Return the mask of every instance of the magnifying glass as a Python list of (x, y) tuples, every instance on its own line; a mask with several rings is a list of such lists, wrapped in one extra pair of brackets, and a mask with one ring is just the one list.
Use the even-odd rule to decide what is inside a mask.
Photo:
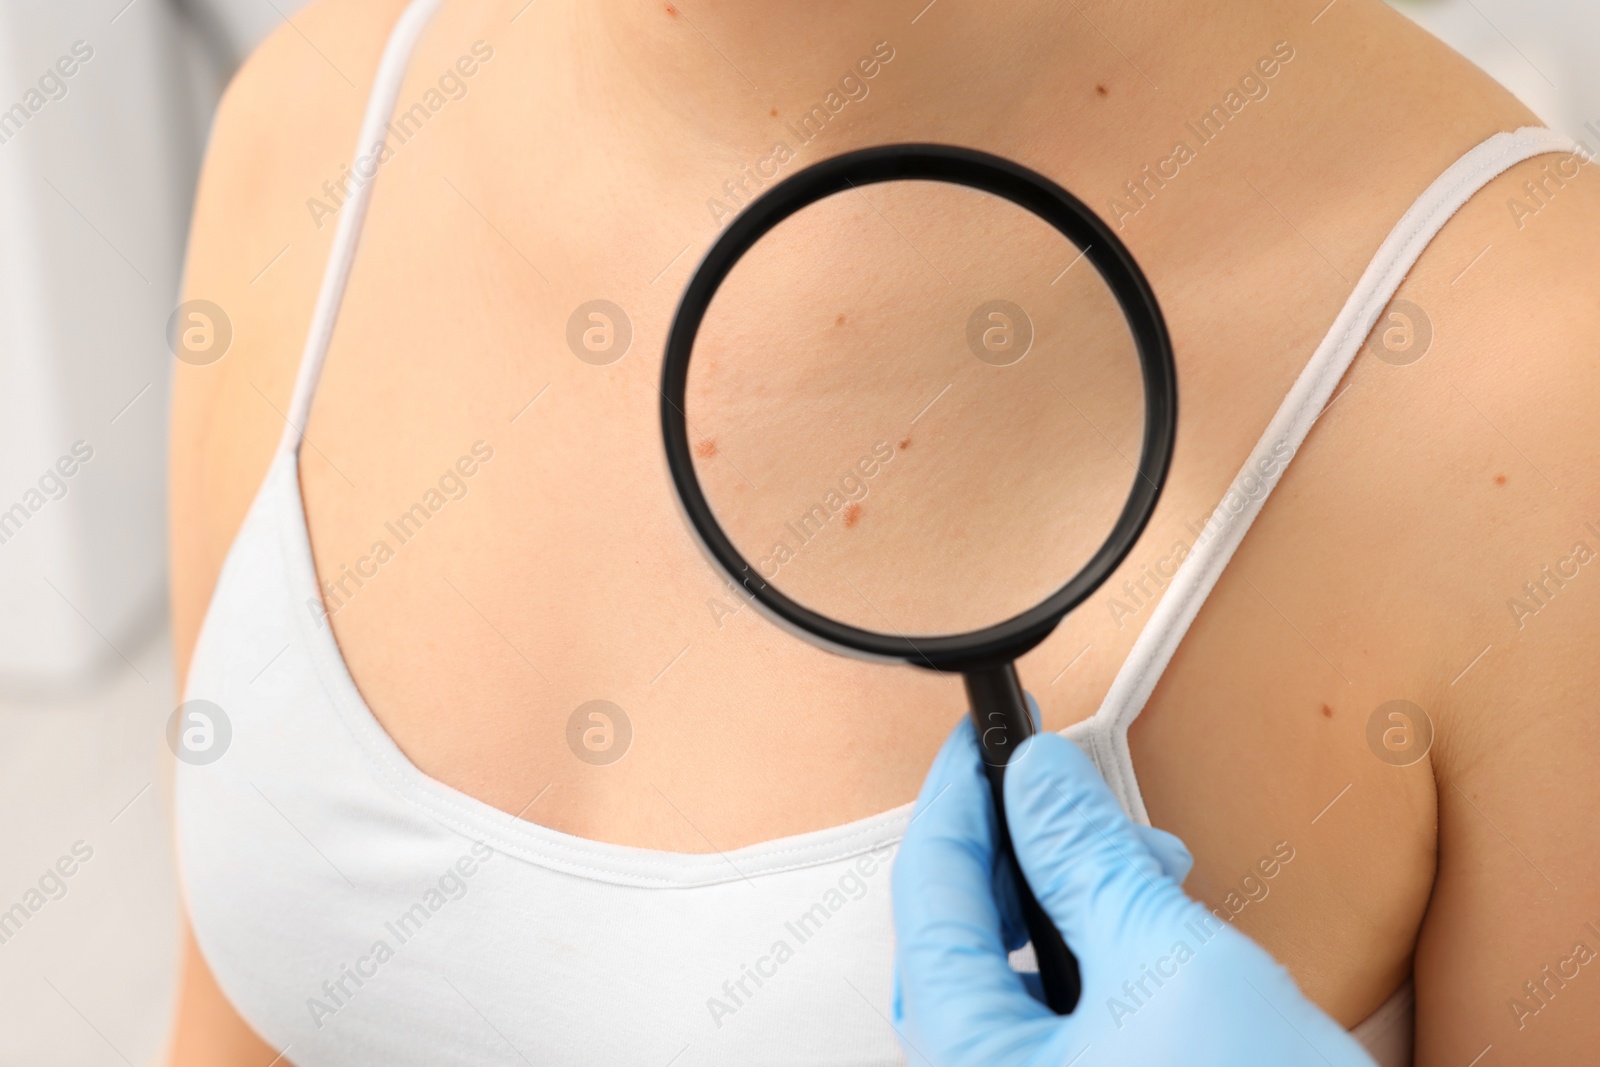
[(1003, 864), (1009, 865), (1050, 1008), (1068, 1014), (1082, 991), (1077, 961), (1039, 905), (1018, 866), (1006, 830), (1002, 785), (1006, 764), (1035, 726), (1014, 665), (1103, 583), (1126, 557), (1154, 510), (1168, 471), (1176, 429), (1176, 378), (1170, 340), (1153, 291), (1124, 245), (1087, 206), (1047, 178), (1008, 160), (962, 147), (902, 143), (846, 153), (797, 172), (752, 201), (712, 245), (687, 286), (668, 335), (661, 389), (662, 430), (669, 470), (683, 513), (706, 554), (757, 610), (781, 627), (836, 653), (962, 675), (992, 792)]

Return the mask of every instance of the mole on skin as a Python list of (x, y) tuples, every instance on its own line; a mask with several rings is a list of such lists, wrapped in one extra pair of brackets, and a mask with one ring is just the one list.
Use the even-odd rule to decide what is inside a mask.
[(843, 523), (846, 528), (851, 528), (855, 526), (859, 520), (862, 512), (862, 506), (858, 503), (849, 503), (843, 511)]
[(1506, 475), (1502, 474), (1498, 474), (1494, 479), (1494, 483), (1497, 485), (1505, 485), (1507, 481)]
[(1098, 96), (1105, 97), (1108, 95), (1108, 89), (1102, 84), (1097, 84), (1095, 90)]
[(714, 438), (708, 438), (697, 443), (694, 447), (694, 452), (698, 457), (708, 459), (717, 455), (718, 447)]
[(836, 317), (835, 324), (837, 326), (842, 326), (845, 324), (846, 318), (844, 314), (840, 314)]
[(1323, 704), (1321, 709), (1324, 717), (1332, 718), (1333, 712), (1330, 706), (1326, 704)]
[(898, 442), (898, 448), (903, 451), (910, 447), (913, 438), (909, 437), (904, 438)]

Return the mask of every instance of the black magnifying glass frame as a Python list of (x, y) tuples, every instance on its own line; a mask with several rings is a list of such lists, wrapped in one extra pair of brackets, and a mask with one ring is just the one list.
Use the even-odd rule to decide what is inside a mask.
[[(1127, 556), (1152, 516), (1168, 473), (1176, 435), (1177, 383), (1171, 341), (1153, 290), (1124, 244), (1096, 214), (1058, 184), (1010, 160), (965, 147), (935, 144), (890, 144), (840, 154), (795, 173), (756, 198), (729, 224), (702, 259), (682, 295), (667, 337), (660, 390), (662, 431), (669, 474), (688, 525), (705, 552), (765, 617), (800, 637), (841, 654), (963, 674), (996, 811), (999, 849), (1010, 869), (1038, 962), (1048, 1005), (1060, 1015), (1071, 1012), (1082, 991), (1076, 959), (1037, 902), (1011, 850), (1004, 814), (1003, 770), (1018, 746), (1036, 731), (1013, 661), (1042, 642), (1068, 613), (1101, 586)], [(962, 634), (911, 635), (865, 630), (817, 613), (779, 592), (738, 550), (717, 521), (695, 474), (685, 402), (689, 365), (697, 335), (716, 292), (743, 255), (776, 226), (805, 207), (843, 191), (894, 180), (941, 181), (1000, 196), (1046, 221), (1076, 246), (1111, 289), (1130, 329), (1141, 365), (1145, 403), (1141, 454), (1129, 497), (1107, 539), (1078, 573), (1035, 607), (996, 624)]]

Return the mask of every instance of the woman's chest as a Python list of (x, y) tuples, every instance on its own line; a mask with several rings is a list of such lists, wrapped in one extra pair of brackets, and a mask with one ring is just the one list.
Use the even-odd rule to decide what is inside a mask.
[[(619, 360), (599, 364), (562, 344), (558, 308), (542, 307), (552, 341), (509, 327), (480, 290), (421, 304), (374, 297), (406, 286), (381, 270), (353, 285), (344, 317), (356, 330), (334, 347), (313, 419), (312, 440), (372, 476), (353, 494), (308, 454), (305, 485), (319, 574), (372, 573), (331, 620), (353, 675), (379, 720), (423, 770), (507, 811), (580, 836), (675, 851), (715, 851), (846, 822), (907, 802), (965, 701), (955, 679), (834, 658), (768, 626), (698, 555), (675, 513), (657, 452), (654, 375), (671, 305), (643, 283), (589, 286), (621, 296), (632, 346)], [(1433, 807), (1426, 761), (1400, 767), (1369, 725), (1390, 701), (1425, 702), (1428, 634), (1391, 632), (1380, 604), (1393, 561), (1363, 573), (1360, 563), (1373, 528), (1348, 480), (1319, 491), (1317, 469), (1338, 468), (1337, 448), (1302, 455), (1166, 665), (1132, 734), (1133, 759), (1153, 822), (1182, 835), (1198, 857), (1190, 891), (1232, 912), (1348, 1023), (1362, 1017), (1400, 978), (1432, 878)], [(1179, 298), (1171, 314), (1189, 366), (1178, 460), (1156, 518), (1119, 571), (1020, 666), (1052, 729), (1086, 718), (1100, 704), (1296, 372), (1301, 355), (1256, 368), (1237, 354), (1248, 345), (1309, 354), (1316, 334), (1277, 315), (1240, 316), (1199, 309), (1212, 293)], [(460, 362), (449, 375), (386, 372), (367, 354), (401, 350), (504, 352), (498, 359)], [(476, 455), (458, 493), (436, 493), (439, 474)], [(425, 530), (401, 520), (420, 501), (433, 513)]]

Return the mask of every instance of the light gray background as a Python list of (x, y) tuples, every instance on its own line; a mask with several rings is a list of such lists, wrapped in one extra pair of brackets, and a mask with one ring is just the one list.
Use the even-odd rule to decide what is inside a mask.
[[(168, 756), (162, 732), (175, 703), (162, 588), (164, 421), (169, 356), (154, 339), (174, 302), (193, 176), (218, 87), (237, 57), (299, 9), (289, 0), (0, 0), (0, 102), (15, 101), (54, 55), (79, 36), (94, 40), (97, 54), (67, 99), (46, 108), (27, 129), (29, 159), (0, 144), (0, 214), (35, 209), (29, 217), (46, 229), (37, 260), (13, 253), (8, 267), (37, 287), (42, 307), (29, 331), (0, 331), (0, 501), (10, 502), (87, 425), (98, 435), (95, 474), (33, 519), (23, 537), (0, 547), (0, 581), (33, 582), (30, 594), (4, 598), (0, 634), (53, 633), (64, 652), (28, 673), (1, 659), (0, 736), (0, 911), (9, 907), (78, 840), (94, 848), (93, 858), (69, 880), (67, 896), (51, 902), (0, 950), (0, 1067), (146, 1067), (159, 1061), (168, 1025), (176, 972), (178, 906), (168, 827)], [(1590, 0), (1395, 0), (1396, 5), (1484, 67), (1555, 126), (1600, 147), (1584, 123), (1600, 124), (1600, 4)], [(117, 153), (90, 151), (95, 136), (122, 138)], [(113, 424), (108, 418), (147, 381), (151, 387)], [(68, 204), (38, 180), (52, 176)], [(37, 582), (54, 573), (55, 595)], [(140, 285), (127, 260), (149, 279)]]

